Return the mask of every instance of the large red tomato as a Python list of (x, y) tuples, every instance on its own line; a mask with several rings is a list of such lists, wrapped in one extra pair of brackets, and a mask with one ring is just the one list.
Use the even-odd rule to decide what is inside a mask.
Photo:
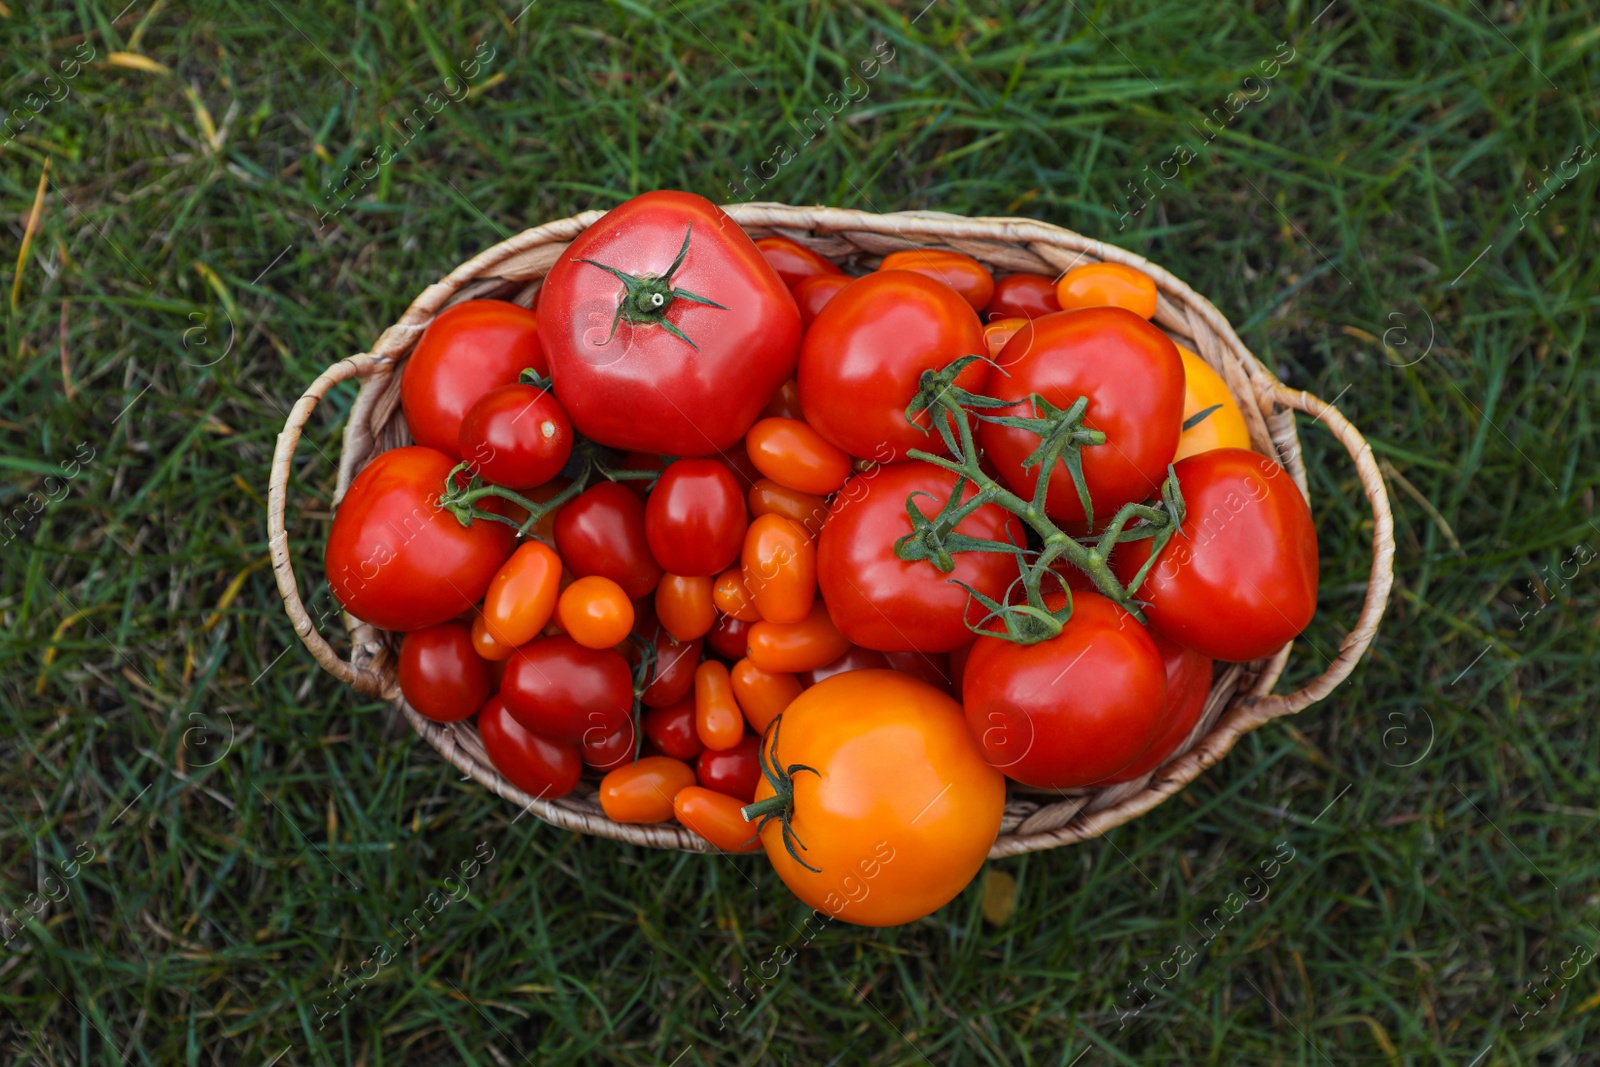
[(579, 433), (615, 448), (680, 456), (704, 456), (730, 447), (744, 434), (771, 396), (794, 371), (801, 334), (799, 311), (787, 287), (743, 230), (709, 200), (682, 191), (656, 191), (637, 196), (612, 210), (576, 238), (555, 262), (541, 292), (538, 333), (548, 356), (557, 393)]
[(403, 368), (400, 401), (415, 443), (442, 451), (453, 459), (461, 459), (458, 442), (460, 424), (473, 403), (495, 388), (516, 383), (522, 370), (530, 367), (542, 374), (549, 370), (537, 334), (538, 316), (533, 312), (502, 300), (469, 300), (444, 310), (429, 324)]
[[(1308, 505), (1290, 476), (1276, 462), (1246, 449), (1217, 449), (1187, 458), (1174, 465), (1186, 509), (1180, 536), (1173, 537), (1137, 592), (1151, 626), (1181, 644), (1219, 661), (1244, 662), (1268, 656), (1303, 631), (1315, 612), (1319, 579), (1316, 532)], [(1119, 544), (1111, 566), (1126, 584), (1150, 556), (1149, 539)]]
[(482, 598), (492, 578), (511, 551), (515, 532), (504, 523), (480, 518), (464, 527), (454, 515), (436, 506), (455, 461), (435, 449), (411, 445), (382, 453), (356, 476), (338, 507), (325, 550), (325, 571), (334, 594), (349, 613), (381, 629), (408, 631), (439, 624), (466, 611)]

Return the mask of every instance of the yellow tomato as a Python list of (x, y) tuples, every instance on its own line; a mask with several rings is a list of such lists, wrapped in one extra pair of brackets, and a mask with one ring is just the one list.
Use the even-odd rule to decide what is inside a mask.
[(1248, 430), (1240, 409), (1220, 375), (1195, 353), (1183, 346), (1177, 345), (1185, 372), (1185, 391), (1183, 418), (1185, 424), (1198, 413), (1214, 406), (1221, 405), (1191, 428), (1182, 432), (1173, 462), (1204, 452), (1220, 448), (1251, 448)]

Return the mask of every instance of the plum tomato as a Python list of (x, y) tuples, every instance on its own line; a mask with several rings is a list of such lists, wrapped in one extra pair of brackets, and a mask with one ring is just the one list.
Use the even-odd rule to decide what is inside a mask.
[(756, 736), (746, 734), (733, 747), (723, 750), (706, 749), (699, 757), (696, 764), (697, 780), (701, 786), (734, 797), (746, 803), (753, 799), (761, 776), (759, 761), (760, 740)]
[(843, 273), (815, 276), (803, 280), (792, 289), (800, 312), (803, 329), (809, 329), (823, 308), (839, 292), (856, 279)]
[(695, 785), (695, 773), (685, 762), (666, 756), (649, 756), (611, 770), (600, 782), (598, 798), (606, 817), (620, 823), (664, 823), (673, 816), (673, 798), (683, 789)]
[(715, 621), (717, 609), (713, 599), (713, 579), (708, 577), (686, 577), (668, 573), (663, 576), (656, 589), (654, 604), (657, 617), (665, 630), (680, 641), (690, 641), (702, 637), (709, 632)]
[(673, 813), (677, 821), (722, 851), (740, 853), (759, 851), (762, 846), (754, 824), (748, 822), (742, 817), (742, 800), (699, 786), (689, 786), (682, 789), (673, 797)]
[(598, 576), (577, 578), (561, 592), (557, 607), (557, 614), (563, 630), (582, 646), (592, 649), (611, 648), (626, 638), (634, 624), (634, 607), (622, 587), (610, 579)]
[(484, 750), (497, 771), (516, 788), (536, 798), (555, 799), (571, 793), (580, 778), (582, 763), (577, 745), (557, 743), (526, 729), (511, 716), (502, 699), (497, 695), (490, 698), (479, 713), (477, 723)]
[(1187, 347), (1177, 345), (1185, 373), (1185, 395), (1182, 415), (1185, 425), (1198, 418), (1198, 422), (1182, 431), (1173, 462), (1207, 451), (1219, 448), (1251, 448), (1249, 432), (1241, 410), (1218, 372)]
[(459, 440), (461, 424), (469, 409), (488, 391), (517, 383), (522, 370), (531, 368), (544, 375), (549, 370), (537, 333), (539, 315), (517, 305), (499, 300), (468, 300), (444, 310), (427, 326), (401, 371), (401, 405), (415, 443), (446, 453), (453, 461), (461, 459)]
[(645, 509), (645, 530), (649, 548), (656, 562), (668, 573), (694, 577), (716, 576), (739, 556), (747, 523), (744, 492), (728, 467), (714, 459), (678, 459), (667, 466), (650, 495)]
[(1153, 319), (1157, 308), (1157, 288), (1152, 278), (1138, 270), (1118, 263), (1104, 262), (1076, 267), (1066, 272), (1056, 284), (1056, 298), (1062, 310), (1109, 307), (1123, 308), (1147, 320)]
[(733, 747), (745, 735), (744, 719), (733, 693), (729, 669), (723, 664), (714, 660), (708, 660), (699, 664), (694, 671), (694, 690), (696, 706), (696, 729), (700, 740), (706, 748), (719, 751)]
[(1031, 273), (1015, 273), (996, 279), (994, 295), (985, 311), (990, 321), (1013, 317), (1029, 319), (1063, 310), (1057, 299), (1055, 281), (1047, 276)]
[(791, 673), (823, 667), (846, 651), (852, 643), (835, 627), (824, 600), (816, 599), (807, 617), (796, 623), (778, 623), (765, 620), (753, 623), (748, 638), (747, 659), (762, 670), (776, 673)]
[(730, 568), (717, 577), (713, 587), (713, 601), (717, 610), (744, 623), (753, 623), (761, 618), (753, 597), (745, 582), (741, 567), (735, 566)]
[(1210, 694), (1214, 669), (1213, 661), (1166, 638), (1156, 630), (1149, 630), (1150, 635), (1163, 659), (1166, 673), (1166, 702), (1158, 734), (1145, 753), (1122, 771), (1106, 779), (1105, 784), (1116, 784), (1142, 777), (1164, 764), (1177, 748), (1189, 735), (1200, 718)]
[(490, 664), (475, 651), (469, 626), (457, 620), (406, 633), (402, 642), (398, 668), (398, 678), (403, 696), (413, 710), (434, 722), (457, 722), (474, 715), (492, 693)]
[(958, 292), (975, 312), (983, 312), (992, 301), (996, 284), (992, 274), (974, 258), (964, 253), (951, 250), (919, 248), (893, 252), (884, 258), (878, 269), (882, 271), (903, 270), (919, 273), (937, 280)]
[(515, 648), (532, 640), (547, 626), (557, 605), (562, 563), (554, 550), (542, 542), (529, 540), (520, 545), (494, 575), (485, 594), (480, 618), (485, 632), (498, 646)]
[(843, 274), (842, 270), (829, 259), (791, 239), (780, 236), (770, 236), (755, 240), (756, 246), (784, 283), (792, 290), (800, 281), (810, 277)]
[(459, 452), (471, 472), (490, 483), (514, 490), (525, 490), (541, 485), (558, 475), (571, 455), (574, 442), (572, 428), (562, 407), (550, 393), (530, 385), (516, 384), (500, 387), (485, 394), (469, 408), (460, 425)]
[(752, 518), (768, 514), (778, 514), (797, 522), (814, 536), (820, 531), (829, 513), (828, 503), (825, 497), (792, 489), (767, 478), (761, 478), (751, 485), (747, 493), (747, 503)]
[(754, 424), (746, 437), (746, 445), (752, 462), (763, 475), (781, 485), (800, 492), (824, 496), (837, 490), (852, 474), (852, 458), (825, 440), (806, 423), (798, 419), (766, 418)]
[(817, 589), (816, 547), (804, 528), (792, 520), (774, 514), (762, 516), (750, 523), (742, 550), (741, 571), (743, 580), (756, 609), (763, 620), (787, 623), (800, 622), (810, 613)]
[(508, 662), (500, 692), (512, 716), (524, 727), (552, 740), (569, 744), (581, 744), (587, 732), (596, 729), (603, 735), (618, 731), (631, 720), (633, 696), (632, 679), (626, 660), (617, 651), (587, 649), (566, 635), (539, 638), (518, 649)]
[(704, 744), (699, 740), (696, 724), (696, 706), (693, 696), (688, 696), (668, 706), (652, 708), (645, 712), (643, 719), (643, 729), (646, 736), (664, 755), (687, 761), (693, 760), (704, 751)]
[(556, 547), (567, 568), (577, 577), (599, 575), (617, 582), (630, 598), (637, 599), (652, 593), (664, 570), (651, 554), (646, 533), (646, 506), (638, 497), (618, 483), (606, 481), (592, 486), (560, 509), (554, 525)]
[(484, 615), (480, 613), (475, 615), (471, 624), (471, 638), (474, 649), (479, 656), (494, 664), (502, 664), (515, 652), (516, 646), (501, 643), (489, 632)]
[(803, 691), (803, 687), (794, 673), (766, 671), (755, 665), (748, 657), (734, 664), (729, 673), (733, 694), (751, 729), (757, 735), (763, 733), (772, 720), (786, 708), (789, 703)]
[(751, 623), (739, 619), (734, 615), (721, 614), (706, 638), (706, 643), (715, 654), (725, 659), (732, 661), (744, 658), (747, 647), (747, 639)]
[(645, 707), (669, 706), (692, 694), (696, 669), (701, 660), (703, 641), (698, 639), (683, 643), (662, 629), (658, 629), (653, 638), (656, 659), (653, 674), (650, 681), (641, 694), (641, 701)]

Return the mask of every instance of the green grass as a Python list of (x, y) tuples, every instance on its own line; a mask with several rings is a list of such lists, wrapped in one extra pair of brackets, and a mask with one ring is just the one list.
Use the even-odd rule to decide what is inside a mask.
[[(57, 94), (0, 152), (7, 280), (48, 158), (45, 210), (6, 312), (0, 396), (0, 517), (53, 496), (0, 551), (5, 722), (0, 907), (19, 916), (0, 957), (0, 1064), (95, 1064), (936, 1063), (1561, 1064), (1593, 1061), (1600, 990), (1597, 851), (1600, 566), (1594, 563), (1598, 378), (1587, 328), (1597, 309), (1600, 119), (1593, 7), (1566, 3), (1061, 4), (571, 3), (135, 3), (8, 3), (0, 100), (7, 113)], [(1207, 293), (1281, 378), (1339, 402), (1390, 468), (1399, 548), (1395, 599), (1369, 661), (1322, 705), (1257, 732), (1177, 799), (1098, 842), (990, 865), (1017, 878), (1016, 914), (998, 928), (982, 919), (980, 885), (928, 920), (888, 932), (831, 927), (787, 957), (803, 913), (760, 858), (723, 859), (645, 851), (539, 826), (451, 770), (379, 704), (359, 699), (316, 668), (282, 614), (266, 558), (263, 494), (285, 405), (329, 362), (365, 349), (423, 287), (457, 262), (523, 227), (667, 186), (723, 197), (884, 42), (894, 51), (858, 99), (755, 196), (795, 203), (1037, 216), (1142, 251)], [(1284, 684), (1315, 674), (1357, 612), (1371, 530), (1351, 466), (1324, 431), (1302, 422), (1324, 560), (1321, 610)], [(318, 410), (295, 466), (291, 535), (309, 595), (326, 526), (348, 386)], [(489, 64), (322, 229), (327, 195), (483, 45)], [(480, 845), (494, 856), (407, 948), (395, 929)], [(319, 1030), (331, 983), (388, 940), (394, 953)], [(775, 974), (737, 1016), (727, 984), (746, 970)], [(1255, 95), (1209, 141), (1196, 128), (1237, 90)], [(59, 80), (85, 33), (96, 58)], [(108, 63), (114, 51), (148, 56), (165, 71)], [(1269, 889), (1229, 919), (1225, 901)]]

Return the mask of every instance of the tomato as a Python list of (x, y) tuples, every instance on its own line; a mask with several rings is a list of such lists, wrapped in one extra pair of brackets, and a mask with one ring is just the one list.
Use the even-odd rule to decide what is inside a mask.
[(1047, 276), (1031, 273), (1015, 273), (996, 279), (993, 297), (986, 310), (990, 321), (1011, 317), (1029, 319), (1063, 310), (1056, 296), (1056, 282)]
[(522, 369), (531, 368), (545, 374), (549, 370), (537, 333), (539, 318), (533, 311), (499, 300), (469, 300), (441, 311), (427, 327), (403, 367), (401, 381), (401, 405), (414, 442), (443, 452), (453, 460), (460, 460), (459, 439), (461, 423), (470, 408), (485, 394), (499, 387), (517, 383)]
[(543, 484), (561, 472), (572, 452), (574, 442), (571, 425), (559, 403), (550, 393), (529, 385), (516, 384), (499, 387), (481, 396), (464, 415), (459, 432), (459, 453), (470, 465), (472, 472), (488, 482), (518, 491)]
[(816, 548), (803, 526), (779, 515), (765, 515), (750, 523), (742, 552), (742, 577), (761, 619), (774, 622), (799, 622), (809, 614), (816, 594)]
[(717, 610), (713, 598), (713, 580), (708, 577), (687, 577), (666, 573), (656, 588), (654, 604), (657, 616), (665, 630), (680, 641), (688, 641), (704, 636), (714, 624)]
[(795, 379), (791, 378), (785, 382), (771, 398), (761, 412), (762, 419), (771, 417), (797, 419), (802, 417), (799, 401), (798, 385)]
[[(891, 650), (883, 653), (891, 669), (910, 676), (954, 696), (961, 691), (954, 686), (949, 657), (945, 654), (898, 650)], [(970, 643), (961, 648), (970, 648)]]
[(1160, 729), (1155, 739), (1142, 755), (1122, 771), (1106, 779), (1105, 784), (1115, 784), (1140, 778), (1163, 764), (1189, 735), (1200, 718), (1208, 700), (1213, 679), (1213, 661), (1168, 639), (1152, 629), (1150, 635), (1163, 659), (1166, 675), (1166, 699)]
[(738, 485), (746, 488), (760, 478), (760, 473), (751, 462), (742, 441), (730, 449), (717, 453), (715, 458), (724, 464), (734, 476)]
[(492, 693), (489, 663), (474, 651), (470, 628), (464, 623), (452, 621), (407, 633), (402, 642), (398, 668), (398, 679), (405, 701), (422, 716), (436, 722), (456, 722), (474, 715)]
[(687, 786), (674, 795), (673, 812), (678, 822), (705, 839), (720, 850), (727, 852), (755, 852), (762, 847), (754, 825), (743, 818), (741, 800), (698, 786)]
[(621, 587), (610, 579), (598, 576), (588, 576), (576, 580), (561, 592), (556, 609), (563, 630), (581, 645), (591, 649), (611, 648), (626, 638), (634, 623), (634, 606)]
[[(1186, 508), (1186, 518), (1136, 593), (1152, 628), (1211, 659), (1244, 663), (1271, 655), (1305, 629), (1315, 612), (1319, 577), (1315, 527), (1305, 498), (1284, 469), (1270, 459), (1243, 449), (1218, 449), (1184, 459), (1174, 466)], [(1110, 563), (1121, 581), (1128, 583), (1150, 555), (1149, 539), (1120, 544)]]
[(663, 569), (674, 574), (699, 577), (717, 575), (738, 557), (747, 525), (744, 492), (732, 472), (716, 459), (681, 459), (669, 464), (651, 493), (645, 511), (645, 529), (651, 553)]
[(792, 289), (800, 312), (803, 328), (808, 330), (825, 305), (844, 288), (856, 279), (843, 273), (817, 276), (803, 280)]
[(1056, 298), (1063, 310), (1111, 307), (1123, 308), (1147, 320), (1154, 318), (1157, 307), (1157, 288), (1154, 281), (1142, 272), (1118, 263), (1107, 262), (1082, 265), (1068, 271), (1056, 284)]
[(588, 731), (595, 728), (603, 735), (613, 733), (632, 720), (632, 679), (626, 660), (616, 651), (587, 649), (566, 635), (541, 638), (519, 648), (508, 662), (500, 692), (511, 715), (526, 728), (559, 743), (580, 744)]
[[(1084, 424), (1107, 435), (1107, 443), (1082, 448), (1082, 469), (1097, 521), (1107, 522), (1121, 505), (1157, 496), (1177, 445), (1183, 402), (1183, 364), (1172, 341), (1158, 329), (1122, 308), (1100, 308), (1042, 316), (1017, 333), (997, 359), (1006, 374), (995, 373), (990, 380), (992, 395), (1019, 403), (996, 414), (1031, 417), (1035, 412), (1025, 399), (1035, 392), (1060, 409), (1068, 408), (1081, 396), (1089, 398)], [(1008, 487), (1031, 500), (1040, 470), (1022, 464), (1041, 442), (1037, 433), (985, 422), (980, 426), (979, 441)], [(1063, 462), (1052, 471), (1046, 509), (1053, 518), (1080, 523), (1086, 516)]]
[(967, 659), (973, 646), (966, 645), (949, 653), (948, 660), (951, 689), (954, 694), (961, 694), (963, 690), (964, 672)]
[(747, 639), (751, 623), (739, 619), (732, 615), (719, 615), (718, 620), (706, 638), (706, 644), (720, 657), (730, 660), (736, 660), (744, 657), (747, 646)]
[(760, 739), (753, 735), (746, 735), (730, 749), (720, 751), (708, 749), (701, 754), (696, 765), (697, 780), (701, 786), (736, 798), (746, 803), (754, 799), (758, 782), (761, 778), (759, 759)]
[(708, 660), (699, 664), (694, 673), (694, 689), (696, 705), (696, 727), (699, 738), (706, 748), (719, 751), (731, 748), (744, 736), (744, 719), (734, 696), (728, 668), (720, 662)]
[(516, 646), (499, 642), (487, 628), (487, 622), (484, 615), (480, 613), (475, 615), (471, 624), (471, 640), (474, 651), (482, 658), (492, 663), (503, 663), (515, 652)]
[(579, 749), (583, 765), (602, 772), (611, 770), (633, 761), (636, 755), (637, 739), (633, 723), (630, 719), (621, 729), (606, 734), (597, 727), (588, 730)]
[(789, 703), (803, 691), (803, 686), (795, 674), (786, 672), (769, 672), (755, 665), (748, 657), (735, 663), (729, 672), (733, 695), (752, 731), (758, 735), (764, 732), (772, 720), (786, 708)]
[[(1000, 600), (1018, 573), (1016, 559), (1007, 553), (967, 551), (954, 554), (954, 570), (944, 574), (928, 560), (905, 561), (895, 555), (895, 541), (913, 531), (907, 511), (907, 498), (916, 492), (915, 504), (925, 516), (936, 516), (956, 484), (958, 476), (917, 460), (883, 466), (848, 483), (835, 502), (836, 510), (819, 536), (818, 569), (821, 593), (840, 632), (853, 644), (885, 651), (944, 652), (973, 640), (966, 622), (979, 623), (984, 615), (957, 580), (994, 599)], [(975, 538), (1025, 544), (1021, 521), (994, 504), (983, 506), (957, 524), (956, 531)], [(962, 499), (970, 499), (977, 491), (968, 483)]]
[(803, 493), (825, 495), (838, 489), (852, 473), (852, 458), (825, 440), (805, 422), (797, 419), (767, 418), (757, 422), (746, 436), (746, 443), (752, 462), (762, 474), (781, 485)]
[(894, 252), (885, 257), (879, 267), (880, 271), (902, 270), (916, 272), (937, 280), (955, 290), (977, 312), (982, 312), (991, 302), (996, 284), (992, 274), (974, 258), (964, 253), (951, 250), (919, 248)]
[(716, 609), (744, 623), (753, 623), (761, 618), (753, 597), (746, 585), (741, 567), (732, 567), (717, 577), (713, 590), (713, 601)]
[[(849, 284), (824, 308), (804, 337), (798, 375), (801, 403), (807, 421), (824, 438), (853, 456), (884, 462), (902, 458), (909, 449), (942, 450), (942, 441), (927, 428), (932, 425), (925, 411), (914, 425), (904, 415), (926, 369), (940, 370), (961, 356), (986, 352), (980, 319), (952, 288), (909, 270), (872, 273)], [(957, 379), (958, 386), (981, 394), (990, 371), (986, 364), (974, 361)]]
[(455, 461), (432, 448), (409, 446), (383, 452), (357, 474), (336, 511), (325, 550), (324, 567), (333, 593), (349, 613), (381, 629), (400, 631), (420, 629), (457, 617), (479, 601), (511, 549), (515, 531), (503, 523), (481, 518), (464, 527), (453, 514), (436, 506)]
[[(704, 456), (729, 447), (742, 437), (774, 391), (794, 373), (801, 331), (799, 311), (789, 290), (744, 231), (711, 201), (682, 191), (656, 191), (640, 195), (607, 212), (562, 251), (545, 280), (537, 326), (557, 391), (577, 432), (606, 446), (678, 456)], [(605, 267), (631, 276), (626, 283)]]
[(809, 687), (835, 675), (857, 670), (870, 669), (890, 670), (888, 659), (884, 653), (852, 644), (843, 654), (822, 667), (799, 673), (798, 677), (803, 684)]
[(1251, 445), (1248, 429), (1241, 411), (1220, 374), (1196, 354), (1182, 345), (1177, 345), (1185, 373), (1185, 393), (1182, 417), (1185, 424), (1207, 409), (1214, 409), (1191, 428), (1182, 430), (1174, 462), (1207, 451), (1219, 448), (1236, 448), (1249, 449)]
[(511, 716), (499, 695), (490, 697), (478, 715), (477, 726), (485, 752), (498, 772), (517, 789), (536, 798), (555, 799), (571, 793), (579, 780), (583, 765), (576, 745), (557, 743), (526, 729)]
[(700, 639), (682, 643), (662, 629), (653, 638), (656, 655), (654, 673), (649, 684), (641, 694), (641, 702), (647, 707), (671, 706), (688, 697), (693, 691), (696, 668), (700, 662), (703, 643)]
[(619, 823), (664, 823), (673, 816), (673, 798), (680, 791), (695, 784), (695, 775), (686, 763), (666, 756), (650, 756), (608, 772), (600, 783), (598, 799), (606, 816)]
[[(803, 692), (768, 732), (762, 745), (768, 762), (785, 771), (799, 764), (815, 771), (794, 770), (789, 836), (780, 818), (768, 819), (760, 832), (765, 850), (779, 876), (804, 903), (835, 918), (862, 925), (887, 926), (909, 922), (933, 912), (956, 897), (980, 869), (998, 833), (1005, 802), (1005, 778), (979, 757), (968, 735), (960, 705), (944, 693), (892, 671), (860, 670), (832, 677)], [(757, 784), (757, 805), (776, 793), (765, 778)], [(810, 869), (798, 862), (784, 842), (787, 835)]]
[[(570, 487), (571, 483), (570, 479), (558, 477), (521, 493), (535, 503), (546, 503)], [(528, 531), (529, 536), (550, 542), (554, 540), (554, 522), (563, 507), (559, 506), (554, 510), (546, 512)], [(526, 521), (527, 512), (507, 501), (507, 513), (515, 521), (521, 522)]]
[(840, 633), (830, 617), (826, 604), (820, 599), (815, 601), (809, 614), (797, 623), (778, 623), (764, 620), (753, 624), (748, 639), (747, 659), (762, 670), (777, 673), (791, 673), (823, 667), (847, 651), (852, 642)]
[(1026, 318), (1015, 317), (993, 320), (982, 329), (988, 355), (993, 359), (997, 359), (1004, 347), (1030, 320)]
[(769, 236), (754, 241), (757, 247), (785, 284), (792, 289), (802, 280), (811, 277), (843, 274), (842, 270), (830, 260), (816, 252), (790, 239), (779, 236)]
[(616, 581), (631, 598), (638, 599), (653, 591), (663, 572), (651, 553), (646, 534), (645, 504), (620, 484), (607, 481), (592, 486), (562, 508), (555, 519), (554, 534), (560, 557), (576, 577), (598, 575)]
[(515, 647), (527, 643), (540, 633), (549, 622), (557, 603), (562, 564), (555, 551), (539, 541), (524, 541), (494, 575), (485, 594), (481, 616), (484, 630), (498, 645)]
[(829, 513), (828, 503), (824, 497), (792, 489), (766, 478), (761, 478), (750, 486), (747, 495), (747, 503), (752, 517), (770, 514), (782, 515), (802, 525), (813, 537), (819, 532)]
[(643, 718), (643, 729), (646, 736), (665, 755), (685, 761), (696, 759), (705, 748), (699, 739), (696, 727), (696, 706), (693, 697), (686, 697), (670, 705), (648, 709)]

